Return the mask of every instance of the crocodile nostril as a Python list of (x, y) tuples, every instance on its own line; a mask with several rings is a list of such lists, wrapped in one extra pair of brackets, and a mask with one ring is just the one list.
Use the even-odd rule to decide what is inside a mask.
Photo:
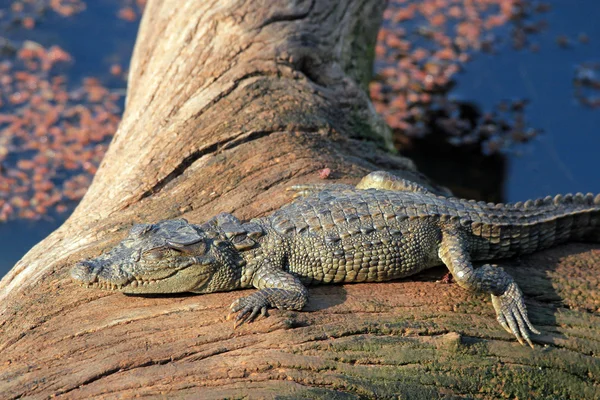
[(74, 266), (71, 270), (71, 276), (74, 280), (79, 281), (85, 283), (95, 283), (98, 279), (98, 273), (94, 269), (94, 264), (89, 261), (81, 261)]

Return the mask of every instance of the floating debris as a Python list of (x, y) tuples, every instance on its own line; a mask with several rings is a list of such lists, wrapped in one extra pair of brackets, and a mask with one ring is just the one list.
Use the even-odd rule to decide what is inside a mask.
[(590, 108), (600, 108), (600, 63), (596, 62), (588, 62), (576, 66), (575, 71), (575, 75), (573, 79), (574, 95), (578, 102), (583, 105)]
[(139, 20), (146, 4), (146, 0), (122, 0), (123, 5), (118, 12), (118, 17), (126, 21), (133, 22)]
[(21, 0), (12, 2), (10, 7), (3, 10), (5, 14), (3, 19), (13, 26), (21, 26), (27, 29), (33, 29), (44, 17), (47, 12), (53, 12), (63, 17), (71, 17), (85, 10), (86, 6), (85, 2), (80, 0)]
[[(38, 219), (45, 215), (65, 212), (72, 208), (86, 191), (120, 120), (123, 95), (107, 89), (97, 79), (87, 78), (77, 86), (69, 82), (65, 75), (74, 62), (73, 58), (67, 51), (56, 45), (45, 47), (38, 43), (28, 40), (19, 43), (3, 38), (0, 42), (0, 221), (18, 218)], [(51, 9), (67, 17), (85, 9), (85, 3), (78, 1), (22, 1), (12, 3), (11, 7), (0, 19), (0, 23), (20, 21), (29, 21), (30, 15), (34, 22), (27, 22), (21, 28), (30, 29), (39, 19), (42, 11)]]
[[(449, 142), (457, 145), (479, 143), (485, 154), (511, 149), (517, 144), (525, 142), (536, 136), (540, 131), (519, 125), (525, 121), (522, 111), (513, 110), (520, 115), (508, 116), (500, 110), (486, 113), (463, 112), (472, 109), (474, 105), (449, 99), (449, 94), (454, 85), (454, 77), (470, 59), (474, 52), (484, 51), (492, 53), (500, 40), (494, 34), (495, 28), (511, 23), (513, 46), (520, 48), (527, 43), (526, 37), (545, 28), (545, 21), (527, 22), (530, 15), (547, 11), (545, 3), (514, 0), (490, 0), (482, 1), (460, 0), (450, 2), (430, 0), (420, 1), (392, 0), (388, 5), (376, 48), (376, 75), (370, 86), (370, 94), (376, 109), (394, 130), (397, 142), (402, 144), (408, 138), (420, 138), (435, 130), (447, 133)], [(478, 120), (470, 118), (476, 113)]]

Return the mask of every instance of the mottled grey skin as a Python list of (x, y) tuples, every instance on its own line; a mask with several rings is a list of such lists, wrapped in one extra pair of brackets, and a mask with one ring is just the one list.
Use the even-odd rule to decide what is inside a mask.
[(532, 345), (528, 332), (540, 333), (529, 322), (521, 291), (510, 275), (501, 268), (487, 264), (477, 269), (472, 268), (471, 260), (488, 260), (529, 253), (570, 240), (600, 241), (600, 195), (566, 195), (513, 204), (488, 204), (437, 195), (418, 185), (383, 172), (374, 172), (363, 179), (356, 188), (346, 185), (306, 185), (294, 187), (299, 199), (268, 216), (243, 223), (230, 214), (220, 214), (203, 225), (193, 225), (184, 220), (171, 220), (134, 226), (128, 237), (110, 251), (94, 259), (80, 262), (71, 271), (72, 278), (86, 286), (119, 290), (126, 293), (171, 293), (184, 292), (207, 293), (255, 287), (258, 291), (233, 303), (232, 312), (237, 313), (236, 325), (253, 319), (260, 313), (266, 316), (268, 308), (301, 310), (308, 300), (306, 285), (327, 283), (380, 282), (409, 276), (436, 265), (445, 264), (459, 285), (467, 289), (490, 294), (500, 324), (523, 344), (523, 339)]

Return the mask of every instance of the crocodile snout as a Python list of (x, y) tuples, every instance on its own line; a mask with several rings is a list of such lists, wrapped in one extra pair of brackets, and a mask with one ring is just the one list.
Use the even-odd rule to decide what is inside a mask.
[(74, 280), (82, 283), (87, 284), (93, 283), (98, 281), (98, 271), (95, 267), (97, 266), (92, 262), (87, 260), (77, 263), (71, 270), (71, 276)]

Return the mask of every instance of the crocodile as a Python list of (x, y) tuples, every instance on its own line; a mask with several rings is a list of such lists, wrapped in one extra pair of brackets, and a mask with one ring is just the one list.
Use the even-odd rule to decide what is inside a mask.
[(525, 341), (533, 347), (530, 334), (540, 334), (529, 320), (522, 293), (514, 279), (500, 267), (488, 263), (475, 269), (471, 262), (497, 259), (529, 253), (568, 241), (585, 241), (600, 242), (600, 194), (570, 194), (510, 204), (494, 204), (461, 199), (417, 184), (383, 171), (375, 171), (363, 178), (357, 186), (339, 184), (294, 186), (295, 200), (267, 216), (243, 222), (231, 214), (221, 213), (203, 224), (195, 225), (183, 219), (166, 220), (156, 223), (134, 225), (125, 239), (109, 251), (95, 258), (81, 261), (72, 268), (71, 277), (83, 286), (114, 290), (130, 294), (171, 293), (185, 292), (208, 293), (255, 287), (259, 290), (232, 303), (229, 316), (235, 317), (234, 328), (259, 316), (268, 316), (267, 309), (301, 310), (309, 300), (306, 286), (314, 284), (363, 282), (382, 282), (409, 276), (431, 267), (445, 263), (457, 284), (465, 289), (489, 294), (500, 325), (523, 345)]

